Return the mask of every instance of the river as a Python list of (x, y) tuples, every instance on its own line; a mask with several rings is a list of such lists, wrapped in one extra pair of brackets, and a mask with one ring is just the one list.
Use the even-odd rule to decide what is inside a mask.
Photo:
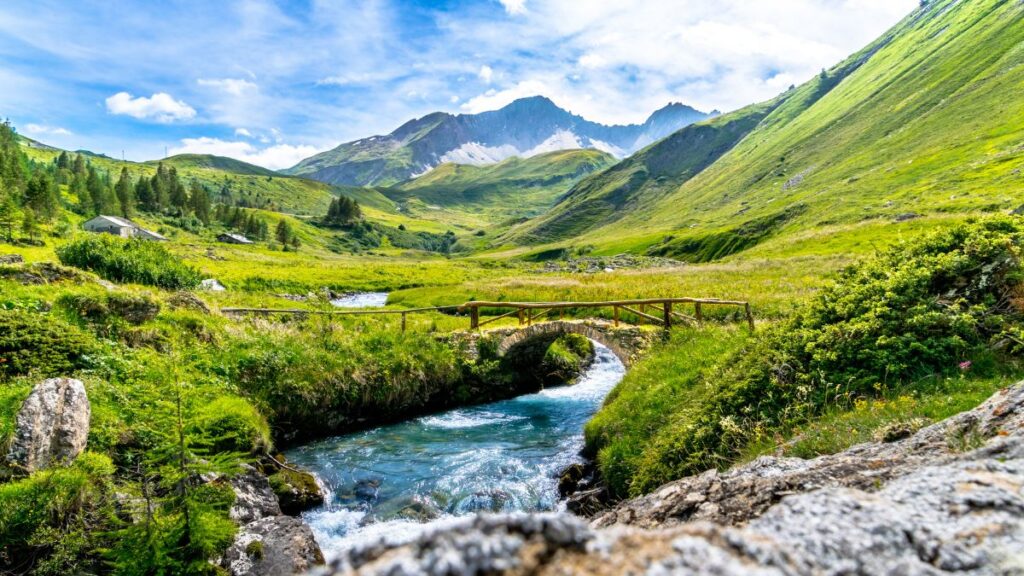
[(350, 294), (331, 300), (331, 304), (340, 308), (355, 308), (378, 307), (384, 307), (387, 303), (389, 293), (385, 292), (359, 292)]
[(576, 385), (552, 388), (508, 400), (450, 411), (348, 435), (322, 440), (288, 451), (288, 459), (315, 473), (328, 490), (326, 505), (303, 514), (328, 558), (356, 542), (383, 537), (395, 543), (413, 538), (428, 522), (439, 523), (481, 511), (503, 512), (556, 510), (561, 505), (557, 489), (558, 472), (579, 459), (578, 454), (583, 445), (583, 427), (625, 373), (625, 368), (609, 349), (595, 343), (596, 359)]

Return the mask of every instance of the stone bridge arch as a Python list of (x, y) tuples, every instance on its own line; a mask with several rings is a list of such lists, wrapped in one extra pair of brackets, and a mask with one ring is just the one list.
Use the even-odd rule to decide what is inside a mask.
[(630, 366), (637, 356), (651, 342), (653, 332), (635, 326), (615, 327), (612, 323), (599, 321), (561, 321), (544, 322), (521, 328), (501, 329), (491, 331), (504, 333), (496, 349), (497, 357), (504, 357), (515, 348), (537, 338), (573, 333), (581, 335), (599, 343), (610, 349), (626, 367)]

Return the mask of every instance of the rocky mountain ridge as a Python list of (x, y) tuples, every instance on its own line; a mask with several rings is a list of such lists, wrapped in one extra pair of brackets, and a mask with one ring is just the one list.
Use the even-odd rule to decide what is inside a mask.
[(285, 172), (339, 185), (390, 185), (424, 173), (442, 163), (481, 165), (492, 164), (514, 156), (525, 157), (566, 149), (594, 148), (621, 158), (692, 123), (714, 116), (717, 112), (705, 113), (680, 103), (672, 103), (654, 113), (642, 124), (608, 126), (589, 121), (559, 107), (547, 97), (537, 96), (517, 100), (500, 109), (476, 114), (452, 114), (437, 112), (407, 122), (388, 135), (380, 135), (349, 142), (305, 160)]

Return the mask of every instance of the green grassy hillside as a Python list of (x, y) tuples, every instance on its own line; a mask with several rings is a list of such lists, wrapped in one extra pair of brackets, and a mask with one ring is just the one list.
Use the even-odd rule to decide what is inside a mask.
[(939, 0), (924, 5), (871, 45), (805, 84), (769, 101), (684, 129), (609, 170), (581, 181), (551, 213), (512, 230), (506, 239), (525, 244), (572, 243), (596, 245), (601, 250), (645, 250), (691, 260), (708, 260), (749, 248), (771, 238), (828, 225), (845, 228), (870, 219), (885, 222), (917, 215), (1003, 211), (1015, 208), (1024, 200), (1024, 99), (1017, 96), (1024, 83), (1024, 10), (1020, 2)]
[(384, 191), (388, 197), (400, 203), (417, 199), (424, 204), (463, 211), (479, 217), (481, 224), (517, 218), (535, 216), (546, 211), (579, 179), (612, 165), (616, 161), (611, 155), (595, 150), (567, 150), (548, 153), (525, 159), (511, 158), (494, 165), (480, 166), (444, 164), (424, 175)]
[[(189, 154), (173, 156), (160, 161), (152, 161), (140, 163), (120, 161), (109, 157), (85, 152), (90, 162), (99, 169), (116, 176), (123, 166), (127, 166), (134, 180), (141, 174), (149, 176), (155, 173), (159, 163), (175, 167), (183, 181), (197, 179), (215, 194), (225, 189), (235, 201), (241, 201), (253, 206), (302, 215), (320, 215), (325, 213), (331, 199), (341, 193), (332, 186), (303, 178), (284, 176), (267, 169), (230, 158), (208, 155)], [(30, 145), (25, 141), (24, 151), (32, 159), (39, 162), (50, 162), (60, 154), (62, 150), (46, 146)]]

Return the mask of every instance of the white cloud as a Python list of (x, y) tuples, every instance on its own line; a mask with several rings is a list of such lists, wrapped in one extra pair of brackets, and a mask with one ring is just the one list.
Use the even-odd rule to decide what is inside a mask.
[(448, 44), (472, 46), (474, 58), (487, 58), (491, 66), (501, 67), (502, 75), (491, 83), (498, 90), (467, 99), (461, 109), (476, 112), (507, 104), (511, 98), (540, 93), (588, 119), (606, 123), (637, 123), (669, 101), (681, 101), (702, 109), (730, 110), (773, 97), (793, 83), (799, 84), (869, 43), (913, 9), (919, 0), (776, 0), (772, 2), (649, 0), (638, 2), (599, 0), (588, 2), (556, 0), (532, 0), (523, 17), (455, 28)]
[(181, 145), (169, 150), (169, 154), (209, 154), (229, 157), (273, 170), (277, 170), (293, 166), (302, 160), (321, 151), (315, 146), (279, 144), (260, 149), (248, 142), (240, 141), (227, 141), (216, 138), (206, 137), (181, 139)]
[(459, 96), (455, 95), (452, 95), (449, 100), (450, 103), (455, 104), (459, 102), (460, 100)]
[(487, 65), (482, 65), (478, 73), (478, 76), (483, 83), (489, 84), (492, 82), (494, 73), (492, 68)]
[(176, 100), (167, 93), (156, 93), (149, 97), (134, 97), (127, 92), (120, 92), (106, 99), (106, 106), (109, 113), (117, 115), (125, 115), (140, 119), (150, 119), (164, 123), (190, 119), (196, 115), (196, 111), (183, 101)]
[(527, 80), (507, 89), (499, 91), (492, 89), (463, 103), (460, 108), (465, 112), (476, 113), (500, 108), (519, 98), (541, 95), (551, 97), (557, 101), (551, 85), (540, 80)]
[(253, 82), (243, 79), (224, 78), (222, 79), (198, 79), (197, 83), (201, 86), (213, 88), (233, 96), (241, 96), (247, 93), (257, 90), (258, 86)]
[(251, 132), (248, 130), (244, 128), (238, 128), (234, 131), (234, 135), (239, 136), (251, 138), (252, 136)]
[(588, 53), (580, 57), (578, 61), (579, 65), (584, 68), (598, 68), (603, 67), (606, 63), (605, 58), (597, 54)]
[(502, 5), (508, 14), (514, 15), (523, 14), (527, 12), (525, 5), (527, 0), (498, 0)]
[(73, 133), (69, 130), (61, 127), (50, 126), (30, 123), (25, 125), (24, 130), (27, 134), (34, 135), (68, 136)]

